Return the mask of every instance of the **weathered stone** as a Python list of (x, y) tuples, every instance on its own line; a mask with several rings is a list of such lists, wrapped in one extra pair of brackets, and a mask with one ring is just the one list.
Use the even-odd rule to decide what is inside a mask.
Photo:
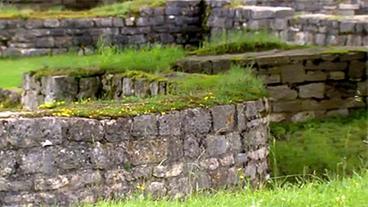
[(35, 190), (41, 191), (54, 190), (59, 189), (68, 185), (70, 182), (67, 176), (65, 176), (59, 175), (59, 176), (48, 178), (43, 177), (35, 179), (34, 183), (35, 187)]
[(312, 83), (310, 84), (299, 86), (299, 97), (304, 98), (324, 98), (325, 92), (325, 84), (323, 83)]
[(55, 155), (50, 148), (35, 151), (31, 151), (22, 155), (21, 158), (20, 168), (25, 174), (40, 173), (46, 175), (53, 174), (51, 173), (56, 173), (55, 170), (55, 162), (54, 164)]
[(55, 159), (55, 163), (60, 170), (67, 171), (79, 169), (90, 166), (89, 161), (90, 163), (89, 157), (90, 151), (83, 146), (77, 145), (69, 145), (69, 146), (57, 149), (57, 154)]
[(350, 62), (348, 75), (350, 79), (360, 79), (366, 74), (367, 68), (368, 67), (366, 63), (361, 61), (354, 61), (354, 60)]
[(65, 76), (53, 76), (45, 78), (44, 83), (45, 81), (45, 102), (62, 101), (72, 101), (76, 99), (78, 91), (78, 82), (76, 78)]
[(267, 87), (267, 90), (269, 93), (271, 100), (292, 100), (297, 98), (297, 91), (290, 88), (286, 85), (280, 85), (282, 86), (277, 86)]
[(149, 185), (147, 189), (147, 193), (154, 198), (160, 198), (166, 195), (167, 191), (167, 190), (164, 183), (160, 182), (153, 182), (150, 184)]
[(345, 79), (345, 72), (339, 71), (331, 71), (333, 72), (329, 72), (328, 77), (328, 79), (333, 80), (341, 80)]
[(102, 120), (101, 122), (104, 129), (104, 138), (110, 142), (118, 142), (124, 140), (131, 139), (130, 132), (132, 125), (132, 120), (129, 118), (120, 118), (116, 120)]
[(170, 113), (159, 116), (158, 120), (159, 126), (159, 134), (162, 135), (180, 135), (181, 133), (181, 119), (182, 121), (181, 113), (179, 112), (170, 112)]
[(197, 158), (201, 155), (204, 150), (200, 145), (200, 138), (195, 136), (196, 135), (189, 134), (184, 136), (184, 156), (187, 157), (191, 159), (195, 159)]
[(283, 83), (296, 83), (303, 82), (305, 79), (305, 72), (302, 65), (289, 65), (285, 66), (282, 66), (281, 71), (281, 79)]
[(212, 123), (212, 120), (210, 114), (207, 110), (198, 108), (194, 109), (190, 109), (183, 111), (183, 123), (184, 133), (191, 134), (202, 134), (210, 132)]
[(77, 96), (79, 100), (80, 99), (97, 98), (98, 96), (99, 91), (101, 88), (101, 82), (98, 77), (91, 77), (89, 78), (83, 78), (79, 80), (79, 92)]
[(4, 177), (12, 175), (12, 174), (16, 173), (17, 158), (15, 152), (7, 151), (0, 151), (0, 177)]
[(133, 125), (132, 130), (131, 132), (133, 136), (138, 136), (138, 137), (142, 136), (145, 137), (154, 136), (158, 134), (158, 130), (157, 117), (154, 115), (142, 115), (144, 116), (139, 116), (134, 118), (133, 121)]
[(230, 105), (225, 105), (227, 106), (216, 106), (211, 108), (211, 111), (213, 119), (213, 126), (215, 133), (219, 134), (228, 132), (233, 130), (235, 126), (235, 107)]
[(93, 142), (101, 140), (104, 138), (104, 129), (102, 125), (99, 121), (91, 119), (71, 118), (73, 119), (69, 119), (68, 124), (68, 131), (67, 136), (69, 140), (80, 141), (89, 142)]
[(291, 117), (291, 121), (294, 122), (302, 122), (312, 119), (316, 117), (315, 113), (312, 111), (306, 111), (304, 112), (300, 112), (295, 114)]
[(167, 159), (168, 151), (168, 141), (165, 139), (161, 139), (159, 140), (134, 141), (127, 143), (125, 147), (123, 148), (125, 149), (131, 163), (131, 164), (136, 165), (155, 163), (159, 163)]
[(217, 159), (215, 158), (211, 158), (201, 161), (202, 162), (200, 164), (202, 168), (209, 170), (215, 170), (219, 167), (219, 163)]
[(224, 135), (210, 135), (206, 137), (207, 148), (208, 149), (206, 149), (209, 156), (216, 156), (221, 155), (227, 152), (230, 148), (230, 144), (229, 142)]

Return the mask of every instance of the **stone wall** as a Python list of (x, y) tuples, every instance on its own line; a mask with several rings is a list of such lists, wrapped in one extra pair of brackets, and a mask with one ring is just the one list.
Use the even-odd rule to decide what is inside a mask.
[(327, 45), (352, 46), (368, 46), (368, 15), (361, 15), (345, 17), (321, 14), (314, 14), (294, 15), (294, 11), (290, 8), (286, 7), (247, 6), (232, 8), (221, 4), (213, 8), (208, 20), (207, 24), (212, 34), (237, 30), (266, 30), (286, 41), (303, 45), (307, 44), (324, 46)]
[(108, 120), (99, 120), (79, 118), (46, 117), (36, 118), (0, 118), (0, 206), (64, 206), (84, 202), (94, 202), (98, 199), (124, 198), (135, 193), (147, 193), (155, 197), (166, 196), (179, 198), (199, 189), (213, 189), (245, 183), (244, 175), (254, 186), (268, 177), (267, 157), (268, 153), (267, 137), (268, 131), (267, 104), (261, 99), (240, 104), (217, 106), (208, 109), (198, 108), (170, 112), (162, 115), (152, 114)]
[(39, 19), (0, 19), (0, 56), (20, 56), (50, 54), (54, 54), (76, 50), (85, 53), (94, 48), (99, 39), (120, 46), (154, 43), (189, 45), (198, 45), (208, 33), (212, 34), (236, 29), (267, 30), (285, 40), (302, 44), (368, 46), (368, 37), (367, 15), (344, 17), (340, 17), (324, 15), (304, 15), (294, 16), (294, 10), (287, 7), (273, 7), (251, 6), (231, 7), (228, 1), (207, 0), (209, 1), (193, 0), (186, 1), (178, 0), (168, 0), (165, 7), (153, 8), (142, 8), (139, 14), (131, 15), (125, 18), (113, 17), (52, 19), (43, 20)]
[(48, 19), (44, 20), (36, 19), (0, 19), (0, 56), (5, 56), (53, 54), (82, 49), (95, 46), (100, 38), (107, 42), (122, 46), (131, 44), (138, 45), (160, 42), (161, 43), (174, 43), (183, 45), (192, 44), (198, 44), (201, 39), (201, 25), (200, 8), (201, 1), (197, 0), (182, 1), (178, 0), (168, 0), (166, 7), (152, 8), (143, 8), (139, 14), (124, 18), (116, 17), (85, 18), (67, 19)]
[(45, 103), (51, 103), (57, 101), (74, 101), (86, 99), (112, 99), (119, 100), (125, 97), (130, 96), (144, 97), (151, 96), (163, 95), (167, 94), (169, 83), (166, 81), (152, 80), (140, 78), (138, 79), (129, 77), (119, 74), (105, 74), (82, 77), (64, 76), (52, 76), (38, 77), (30, 73), (24, 74), (22, 101), (24, 108), (32, 110)]
[(340, 114), (344, 115), (348, 114), (350, 110), (357, 108), (367, 108), (368, 87), (367, 74), (368, 76), (367, 51), (365, 50), (349, 51), (349, 48), (344, 47), (342, 48), (318, 49), (317, 48), (287, 51), (281, 52), (266, 52), (218, 56), (198, 56), (190, 57), (177, 63), (177, 70), (187, 72), (218, 73), (229, 69), (232, 64), (238, 64), (245, 67), (250, 66), (255, 70), (257, 74), (265, 80), (271, 101), (272, 111), (272, 121), (279, 121), (287, 120), (300, 121), (310, 118)]
[(311, 14), (307, 15), (302, 15), (295, 17), (289, 21), (289, 25), (288, 34), (287, 40), (293, 42), (300, 44), (331, 45), (337, 45), (360, 46), (368, 46), (368, 15), (347, 17), (337, 17), (328, 15), (316, 14)]

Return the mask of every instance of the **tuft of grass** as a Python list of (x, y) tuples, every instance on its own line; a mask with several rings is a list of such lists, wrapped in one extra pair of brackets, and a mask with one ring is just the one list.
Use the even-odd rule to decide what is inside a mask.
[(210, 40), (204, 41), (202, 46), (198, 49), (192, 52), (191, 54), (196, 55), (215, 55), (231, 53), (237, 53), (250, 52), (263, 51), (273, 49), (279, 49), (283, 50), (290, 49), (299, 48), (302, 46), (291, 45), (268, 33), (269, 32), (261, 31), (254, 32), (246, 31), (232, 31), (228, 33), (223, 33), (215, 34)]
[(277, 123), (271, 124), (271, 133), (276, 139), (271, 148), (271, 160), (273, 168), (273, 172), (275, 176), (314, 174), (320, 176), (326, 176), (326, 171), (337, 176), (343, 176), (347, 174), (351, 174), (358, 169), (368, 167), (368, 147), (367, 140), (368, 118), (368, 110), (362, 110), (348, 117), (336, 117), (319, 120), (313, 120), (302, 123)]
[[(129, 200), (113, 201), (102, 201), (92, 206), (101, 207), (116, 207), (120, 206), (135, 207), (145, 206), (156, 207), (201, 207), (205, 206), (216, 207), (271, 207), (279, 206), (292, 207), (303, 207), (307, 206), (322, 207), (363, 207), (367, 205), (368, 183), (368, 172), (364, 171), (361, 175), (356, 174), (352, 178), (338, 179), (330, 181), (324, 181), (316, 180), (302, 184), (292, 184), (276, 185), (272, 188), (262, 189), (255, 191), (249, 189), (235, 190), (237, 191), (223, 190), (212, 194), (205, 192), (194, 194), (184, 200), (169, 200), (167, 199), (157, 200), (141, 197), (135, 197)], [(88, 207), (93, 205), (84, 205)]]
[(97, 17), (112, 16), (125, 17), (128, 15), (135, 15), (139, 12), (141, 8), (148, 7), (157, 7), (166, 5), (166, 0), (129, 0), (118, 3), (110, 4), (97, 7), (89, 10), (81, 11), (73, 11), (58, 9), (54, 9), (46, 11), (37, 11), (30, 9), (18, 9), (14, 7), (10, 6), (0, 6), (0, 18), (4, 19), (4, 18), (8, 19), (12, 18), (37, 19), (60, 18), (76, 18)]

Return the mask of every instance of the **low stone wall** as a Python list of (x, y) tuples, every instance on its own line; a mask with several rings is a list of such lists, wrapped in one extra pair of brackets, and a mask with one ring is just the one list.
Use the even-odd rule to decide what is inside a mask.
[(95, 47), (99, 39), (103, 40), (121, 47), (128, 45), (141, 45), (151, 43), (190, 45), (198, 45), (205, 36), (221, 32), (240, 29), (261, 30), (268, 30), (282, 39), (300, 44), (368, 46), (367, 29), (367, 16), (359, 16), (345, 17), (321, 15), (302, 15), (294, 17), (294, 10), (287, 7), (276, 7), (248, 6), (232, 7), (227, 0), (191, 0), (187, 1), (179, 0), (168, 0), (166, 6), (157, 8), (142, 8), (139, 14), (132, 14), (125, 18), (113, 17), (52, 19), (0, 19), (0, 56), (21, 56), (49, 54), (54, 54), (78, 50), (85, 54)]
[(283, 39), (287, 39), (288, 29), (288, 20), (292, 18), (294, 14), (294, 10), (290, 8), (284, 7), (271, 7), (249, 6), (245, 6), (234, 8), (228, 7), (228, 5), (217, 4), (213, 4), (212, 8), (207, 24), (210, 30), (210, 35), (214, 35), (218, 33), (235, 30), (270, 30), (278, 36), (282, 37)]
[(216, 106), (208, 109), (198, 108), (170, 112), (163, 115), (153, 114), (122, 118), (114, 120), (100, 120), (77, 118), (46, 117), (38, 118), (0, 118), (0, 206), (67, 206), (83, 202), (94, 202), (98, 199), (119, 199), (137, 193), (147, 193), (155, 197), (166, 196), (180, 198), (196, 190), (220, 188), (244, 183), (244, 175), (254, 186), (268, 177), (267, 157), (268, 153), (267, 137), (268, 133), (267, 104), (262, 100), (239, 104)]
[(270, 32), (282, 39), (286, 41), (303, 45), (307, 44), (325, 46), (325, 45), (340, 46), (368, 46), (368, 15), (361, 15), (345, 17), (321, 14), (307, 14), (294, 16), (294, 10), (287, 7), (248, 6), (244, 6), (232, 8), (225, 4), (219, 4), (214, 6), (208, 20), (207, 24), (212, 34), (237, 30), (265, 30)]
[(115, 17), (111, 17), (63, 19), (48, 19), (44, 20), (38, 19), (0, 19), (0, 56), (9, 56), (53, 54), (82, 49), (95, 46), (99, 39), (121, 46), (128, 45), (139, 45), (151, 43), (174, 43), (183, 45), (192, 44), (198, 44), (201, 39), (201, 32), (200, 7), (201, 1), (197, 0), (182, 1), (178, 0), (168, 0), (165, 7), (153, 8), (142, 8), (138, 15), (133, 14), (125, 18)]
[(24, 108), (32, 110), (45, 103), (49, 103), (57, 101), (74, 101), (86, 99), (112, 99), (119, 100), (129, 96), (136, 96), (141, 97), (163, 95), (167, 94), (168, 87), (169, 83), (166, 81), (162, 81), (143, 79), (130, 78), (120, 74), (109, 74), (97, 75), (86, 77), (58, 76), (52, 76), (38, 77), (30, 73), (24, 74), (23, 85), (22, 103)]
[(368, 46), (368, 15), (357, 16), (347, 17), (338, 17), (329, 15), (315, 14), (310, 14), (306, 15), (302, 15), (294, 17), (293, 19), (289, 21), (289, 27), (288, 36), (287, 40), (293, 42), (300, 44), (331, 45), (337, 45), (360, 46)]
[(347, 115), (351, 109), (358, 108), (367, 108), (368, 87), (367, 74), (367, 52), (362, 50), (352, 51), (349, 52), (349, 48), (343, 47), (344, 48), (324, 49), (312, 49), (294, 50), (282, 52), (266, 52), (218, 56), (194, 56), (181, 61), (176, 66), (179, 71), (189, 72), (218, 73), (229, 69), (232, 64), (238, 64), (245, 67), (250, 66), (265, 80), (271, 101), (272, 111), (272, 121), (279, 121), (287, 120), (300, 121), (310, 118), (340, 114)]

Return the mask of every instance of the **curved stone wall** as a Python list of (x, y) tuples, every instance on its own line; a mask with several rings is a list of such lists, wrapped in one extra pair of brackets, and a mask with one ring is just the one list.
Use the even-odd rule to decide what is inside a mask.
[(162, 95), (167, 94), (169, 84), (167, 81), (151, 80), (141, 78), (137, 79), (137, 78), (126, 77), (120, 74), (105, 74), (86, 77), (58, 76), (54, 76), (36, 77), (30, 73), (24, 74), (22, 101), (24, 108), (32, 110), (45, 103), (49, 103), (57, 101), (74, 101), (86, 99), (111, 99), (120, 100), (128, 96), (135, 96), (142, 97)]
[(236, 185), (244, 182), (244, 175), (255, 185), (264, 180), (268, 174), (267, 158), (268, 152), (267, 137), (268, 133), (267, 104), (263, 99), (239, 104), (215, 106), (207, 109), (201, 108), (188, 109), (181, 111), (174, 111), (164, 114), (152, 114), (108, 120), (101, 120), (78, 118), (44, 117), (36, 118), (0, 118), (0, 206), (48, 206), (52, 205), (63, 206), (84, 202), (94, 202), (98, 199), (123, 198), (136, 192), (151, 194), (155, 197), (159, 196), (182, 197), (196, 190), (217, 188)]

